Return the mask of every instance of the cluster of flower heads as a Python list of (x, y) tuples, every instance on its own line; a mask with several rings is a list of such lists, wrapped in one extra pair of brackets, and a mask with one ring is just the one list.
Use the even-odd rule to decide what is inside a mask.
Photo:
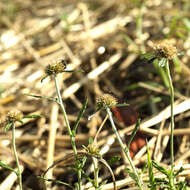
[(174, 59), (177, 55), (177, 49), (171, 41), (167, 40), (161, 40), (161, 41), (154, 43), (153, 48), (154, 49), (157, 56), (161, 58), (163, 58), (163, 57), (168, 59), (170, 60)]
[(1, 119), (0, 124), (0, 126), (4, 127), (5, 126), (9, 123), (12, 123), (17, 121), (21, 121), (23, 118), (23, 113), (21, 111), (17, 110), (12, 110), (8, 112), (5, 119)]
[(117, 104), (118, 102), (118, 100), (116, 98), (109, 94), (104, 94), (102, 95), (97, 97), (96, 102), (98, 107), (111, 107)]
[(65, 61), (63, 59), (59, 59), (54, 62), (50, 64), (46, 67), (45, 72), (47, 75), (56, 75), (56, 74), (64, 72), (64, 70), (65, 70), (67, 66)]

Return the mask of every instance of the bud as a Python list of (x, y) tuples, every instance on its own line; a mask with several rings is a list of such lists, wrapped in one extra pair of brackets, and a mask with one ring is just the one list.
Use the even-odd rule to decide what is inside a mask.
[(64, 71), (66, 68), (66, 63), (63, 59), (59, 59), (57, 60), (51, 64), (50, 64), (46, 67), (45, 72), (47, 75), (51, 75), (55, 74), (56, 76), (56, 74), (64, 72)]
[(98, 97), (97, 96), (96, 102), (99, 108), (100, 107), (111, 107), (117, 104), (118, 103), (116, 98), (109, 94), (104, 94), (102, 95)]
[(6, 119), (6, 123), (20, 121), (23, 119), (23, 113), (21, 111), (17, 110), (11, 110), (13, 111), (9, 111), (7, 114)]
[(100, 149), (94, 144), (89, 144), (87, 147), (86, 151), (91, 154), (98, 155), (100, 151)]
[(177, 50), (175, 46), (168, 40), (163, 40), (158, 42), (153, 45), (153, 49), (155, 50), (157, 56), (163, 58), (163, 57), (168, 59), (171, 60), (177, 56)]

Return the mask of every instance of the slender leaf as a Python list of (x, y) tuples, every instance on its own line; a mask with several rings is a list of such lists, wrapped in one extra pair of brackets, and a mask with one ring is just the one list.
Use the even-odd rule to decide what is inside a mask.
[(156, 183), (153, 171), (152, 161), (150, 155), (148, 143), (147, 144), (147, 153), (148, 167), (149, 177), (149, 181), (151, 189), (152, 190), (156, 190)]
[(170, 176), (170, 171), (167, 170), (163, 167), (159, 165), (154, 161), (152, 161), (152, 165), (159, 171), (164, 174), (168, 177)]
[(73, 189), (74, 189), (72, 186), (67, 183), (63, 182), (59, 180), (51, 179), (39, 176), (36, 177), (39, 179), (41, 179), (45, 181), (52, 182), (59, 184), (61, 184), (69, 187)]
[(44, 96), (34, 95), (30, 94), (26, 94), (24, 95), (30, 96), (35, 98), (46, 99), (50, 101), (54, 101), (54, 102), (58, 103), (58, 99), (57, 98), (53, 98)]
[(26, 115), (22, 118), (41, 118), (43, 116), (36, 114), (32, 114), (34, 115)]
[(80, 120), (84, 113), (86, 109), (88, 101), (88, 99), (86, 99), (80, 111), (74, 126), (73, 128), (74, 136), (76, 133), (76, 131), (79, 124)]
[(142, 54), (140, 57), (140, 59), (145, 59), (149, 61), (151, 61), (152, 60), (153, 62), (153, 59), (157, 58), (156, 57), (154, 53), (144, 53), (146, 54)]
[(44, 76), (41, 80), (41, 84), (46, 78), (50, 75), (48, 75)]
[(17, 172), (12, 168), (5, 164), (0, 160), (0, 165), (1, 167), (9, 170), (13, 172), (17, 175)]
[(7, 131), (10, 129), (13, 123), (11, 122), (10, 122), (5, 126), (4, 130)]
[(133, 130), (131, 135), (130, 136), (127, 147), (129, 149), (131, 143), (138, 130), (140, 126), (140, 120), (139, 118), (136, 122), (136, 124), (134, 130)]

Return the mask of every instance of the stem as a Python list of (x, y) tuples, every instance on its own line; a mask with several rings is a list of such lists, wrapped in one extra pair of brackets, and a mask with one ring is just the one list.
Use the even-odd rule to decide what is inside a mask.
[(129, 149), (124, 145), (120, 136), (114, 123), (112, 116), (112, 114), (109, 107), (107, 107), (106, 110), (107, 113), (110, 121), (111, 123), (112, 128), (115, 134), (120, 145), (126, 156), (133, 171), (136, 177), (137, 183), (140, 190), (144, 190), (143, 189), (142, 185), (143, 183), (138, 173), (137, 172), (132, 160), (130, 156)]
[(98, 179), (98, 175), (99, 171), (97, 159), (92, 157), (92, 159), (94, 167), (94, 173), (95, 187), (98, 188), (99, 186)]
[[(75, 141), (75, 137), (74, 134), (73, 134), (71, 129), (70, 126), (67, 116), (63, 102), (60, 91), (57, 78), (55, 74), (54, 76), (53, 76), (56, 88), (56, 92), (58, 97), (59, 103), (60, 106), (63, 113), (64, 118), (66, 125), (67, 130), (69, 134), (71, 142), (71, 145), (75, 155), (76, 163), (78, 159), (77, 154), (77, 150)], [(81, 190), (81, 169), (78, 169), (78, 180), (79, 190)]]
[(17, 173), (18, 179), (20, 190), (22, 190), (22, 180), (21, 169), (19, 163), (18, 157), (16, 149), (15, 134), (15, 123), (13, 123), (12, 126), (12, 145), (15, 158), (18, 171), (17, 169)]
[(69, 134), (71, 140), (71, 144), (75, 155), (77, 155), (77, 151), (75, 142), (75, 138), (71, 130), (69, 122), (67, 116), (64, 106), (60, 91), (57, 78), (58, 77), (54, 76), (55, 85), (56, 87), (56, 91), (58, 98), (61, 109), (63, 113), (64, 118), (66, 125), (67, 130)]
[(173, 142), (174, 135), (174, 116), (173, 112), (174, 106), (174, 90), (172, 82), (172, 80), (169, 67), (169, 62), (167, 59), (166, 64), (166, 73), (168, 78), (169, 84), (170, 96), (171, 112), (171, 119), (170, 117), (171, 123), (171, 129), (170, 142), (171, 164), (170, 180), (170, 184), (173, 190), (174, 188), (175, 190), (175, 185), (174, 168), (174, 140)]

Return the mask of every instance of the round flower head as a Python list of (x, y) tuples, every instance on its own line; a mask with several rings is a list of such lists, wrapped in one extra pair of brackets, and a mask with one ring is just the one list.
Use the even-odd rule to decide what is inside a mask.
[(111, 107), (117, 104), (118, 103), (116, 98), (109, 94), (104, 94), (102, 95), (98, 97), (97, 96), (96, 102), (99, 108), (100, 107)]
[(158, 42), (153, 45), (153, 47), (156, 53), (159, 57), (164, 57), (170, 60), (171, 60), (176, 57), (177, 53), (177, 50), (175, 46), (168, 40), (163, 40), (159, 42)]
[(45, 72), (47, 75), (51, 75), (61, 73), (66, 69), (66, 63), (63, 59), (59, 59), (54, 62), (50, 64), (46, 67)]
[(12, 122), (21, 121), (23, 118), (23, 113), (21, 111), (17, 110), (11, 110), (13, 111), (9, 111), (7, 114), (6, 119), (7, 124), (8, 122)]

